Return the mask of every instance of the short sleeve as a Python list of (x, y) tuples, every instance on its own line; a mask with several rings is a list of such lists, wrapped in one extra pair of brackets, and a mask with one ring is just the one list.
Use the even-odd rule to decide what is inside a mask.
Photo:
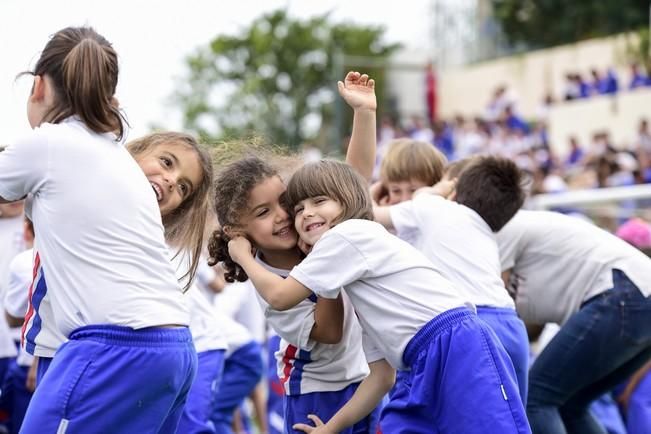
[(28, 308), (28, 295), (29, 289), (32, 279), (30, 271), (29, 263), (25, 264), (25, 261), (21, 261), (21, 254), (10, 263), (9, 272), (9, 282), (4, 301), (5, 310), (12, 316), (19, 318), (24, 317)]
[(42, 187), (48, 175), (49, 146), (42, 129), (34, 131), (27, 137), (6, 148), (0, 155), (0, 197), (6, 200), (11, 201), (22, 199), (29, 193), (36, 194)]
[(398, 236), (402, 238), (409, 234), (416, 232), (419, 228), (419, 226), (416, 218), (414, 202), (413, 200), (408, 200), (392, 206), (390, 206), (389, 210), (392, 224)]
[(374, 362), (385, 358), (385, 356), (379, 349), (375, 344), (371, 337), (367, 334), (365, 330), (362, 330), (362, 345), (363, 349), (366, 359), (369, 364)]
[(322, 236), (308, 256), (290, 272), (290, 276), (319, 296), (326, 298), (335, 298), (339, 295), (341, 288), (361, 278), (368, 270), (367, 260), (359, 249), (346, 238), (333, 229)]

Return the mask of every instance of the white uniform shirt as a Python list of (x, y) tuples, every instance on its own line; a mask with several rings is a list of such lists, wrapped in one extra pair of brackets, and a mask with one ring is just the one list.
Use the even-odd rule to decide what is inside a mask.
[[(263, 311), (260, 306), (256, 301), (256, 290), (247, 282), (242, 283), (236, 282), (228, 285), (219, 293), (215, 295), (215, 302), (219, 307), (221, 311), (225, 313), (239, 323), (245, 326), (252, 336), (258, 343), (263, 344), (266, 339), (266, 322)], [(198, 272), (198, 279), (210, 276), (212, 279), (216, 275), (215, 271), (206, 264), (207, 270), (201, 270), (201, 277)]]
[[(20, 216), (11, 218), (0, 218), (0, 313), (4, 308), (1, 303), (6, 293), (9, 282), (9, 265), (16, 255), (17, 255), (26, 249), (23, 237), (23, 226), (24, 216)], [(13, 332), (9, 327), (3, 314), (0, 320), (0, 358), (16, 356), (17, 352), (14, 340), (19, 338), (20, 334)]]
[(494, 234), (488, 225), (474, 210), (436, 195), (422, 194), (411, 200), (390, 207), (390, 215), (398, 236), (407, 241), (423, 253), (446, 277), (450, 279), (461, 292), (462, 297), (478, 306), (515, 308), (514, 302), (508, 293), (501, 278), (499, 251)]
[(613, 287), (612, 270), (618, 269), (624, 272), (647, 298), (651, 293), (651, 260), (635, 248), (611, 234), (581, 219), (554, 212), (521, 210), (514, 217), (497, 235), (503, 270), (511, 270), (513, 282), (516, 286), (516, 306), (519, 314), (525, 321), (538, 324), (551, 322), (563, 324), (578, 310), (583, 302)]
[(378, 352), (396, 369), (406, 369), (402, 359), (403, 352), (408, 343), (417, 332), (437, 315), (454, 308), (466, 306), (465, 300), (459, 295), (459, 291), (450, 281), (443, 277), (425, 256), (406, 242), (390, 234), (379, 224), (371, 221), (354, 219), (342, 222), (322, 235), (306, 258), (291, 271), (290, 275), (319, 296), (335, 298), (343, 287), (350, 298), (368, 340), (364, 342), (365, 351), (376, 359)]
[[(296, 306), (286, 311), (278, 311), (273, 309), (257, 294), (258, 300), (270, 325), (281, 338), (279, 349), (276, 353), (278, 375), (287, 395), (298, 395), (315, 392), (325, 392), (342, 390), (351, 384), (360, 382), (369, 374), (368, 365), (362, 347), (362, 331), (348, 296), (343, 292), (344, 314), (343, 335), (339, 344), (323, 344), (310, 339), (310, 335), (315, 322), (314, 314), (317, 298), (313, 296), (304, 300)], [(270, 271), (282, 277), (287, 277), (290, 271), (271, 267), (258, 258), (258, 262)], [(371, 362), (379, 359), (374, 357)]]
[[(28, 305), (29, 291), (33, 277), (33, 249), (29, 249), (17, 255), (10, 264), (9, 269), (9, 284), (5, 294), (4, 303), (5, 311), (14, 317), (19, 318), (26, 316)], [(17, 363), (22, 366), (30, 366), (34, 358), (21, 347), (17, 357)]]
[[(212, 300), (206, 293), (199, 288), (195, 280), (185, 293), (186, 303), (187, 301), (190, 314), (190, 322), (189, 326), (197, 354), (198, 353), (214, 350), (227, 349), (228, 345), (221, 329), (220, 324), (214, 312)], [(191, 258), (189, 254), (180, 253), (176, 255), (176, 249), (169, 247), (172, 254), (171, 261), (176, 270), (176, 274), (182, 286), (185, 287), (187, 283), (187, 278), (183, 278), (189, 269), (191, 262)], [(199, 263), (206, 262), (201, 259)]]
[[(152, 188), (139, 167), (125, 148), (114, 140), (111, 134), (100, 135), (93, 133), (73, 117), (57, 125), (45, 124), (33, 131), (31, 135), (0, 153), (0, 197), (15, 201), (30, 193), (34, 196), (31, 212), (38, 241), (38, 251), (46, 266), (47, 282), (57, 327), (66, 337), (74, 329), (91, 324), (113, 324), (137, 329), (167, 324), (189, 325), (189, 314), (168, 257), (160, 214)], [(34, 325), (28, 311), (29, 327)]]
[[(213, 308), (214, 315), (219, 324), (219, 327), (226, 342), (227, 346), (227, 350), (226, 355), (227, 357), (245, 345), (255, 341), (249, 331), (245, 326), (238, 322), (225, 310), (221, 306), (217, 297), (213, 297), (214, 304)], [(211, 290), (208, 288), (203, 288), (204, 294), (208, 294)], [(233, 284), (226, 283), (226, 288)]]

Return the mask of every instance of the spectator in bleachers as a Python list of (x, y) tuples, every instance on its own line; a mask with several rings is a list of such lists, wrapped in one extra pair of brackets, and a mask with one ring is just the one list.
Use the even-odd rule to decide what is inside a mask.
[(515, 114), (512, 105), (507, 105), (504, 109), (502, 117), (507, 127), (512, 130), (519, 131), (525, 134), (529, 133), (529, 125), (520, 117)]
[(580, 145), (578, 140), (576, 136), (571, 136), (569, 140), (570, 151), (565, 162), (567, 167), (573, 167), (581, 164), (585, 156), (585, 152)]
[(630, 65), (631, 77), (629, 85), (629, 89), (636, 89), (636, 88), (649, 86), (651, 85), (651, 81), (649, 77), (640, 67), (638, 63), (633, 63)]

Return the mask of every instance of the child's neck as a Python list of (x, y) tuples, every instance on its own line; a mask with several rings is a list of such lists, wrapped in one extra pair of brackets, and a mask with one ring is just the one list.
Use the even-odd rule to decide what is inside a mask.
[(259, 250), (259, 257), (268, 265), (275, 268), (286, 270), (290, 270), (301, 261), (302, 255), (298, 248), (295, 248), (287, 250)]

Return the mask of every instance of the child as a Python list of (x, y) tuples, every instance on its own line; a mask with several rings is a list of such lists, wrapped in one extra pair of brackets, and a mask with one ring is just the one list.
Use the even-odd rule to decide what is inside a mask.
[(498, 247), (494, 235), (515, 213), (524, 201), (521, 172), (513, 162), (507, 159), (492, 157), (484, 157), (475, 160), (462, 174), (456, 186), (456, 203), (436, 195), (420, 194), (413, 199), (390, 207), (375, 207), (374, 212), (375, 220), (389, 229), (396, 229), (399, 237), (407, 241), (423, 253), (448, 278), (453, 282), (463, 297), (477, 306), (477, 315), (493, 329), (513, 363), (522, 401), (526, 403), (529, 344), (524, 323), (517, 316), (514, 303), (502, 282)]
[[(287, 432), (291, 432), (294, 422), (305, 420), (308, 414), (316, 413), (326, 418), (334, 414), (353, 394), (359, 384), (369, 372), (361, 348), (361, 330), (348, 301), (310, 297), (288, 312), (281, 312), (262, 302), (265, 314), (270, 324), (283, 339), (276, 355), (279, 376), (286, 394), (284, 419)], [(297, 235), (284, 204), (285, 186), (277, 171), (261, 158), (250, 157), (231, 163), (223, 169), (217, 179), (215, 199), (217, 215), (223, 228), (244, 233), (250, 238), (257, 251), (256, 257), (259, 262), (281, 276), (286, 276), (291, 268), (300, 262), (302, 254), (296, 246)], [(346, 159), (369, 179), (372, 173), (375, 144), (375, 118), (376, 104), (373, 80), (356, 72), (348, 72), (344, 83), (339, 82), (339, 92), (354, 109), (353, 131)], [(213, 261), (224, 261), (227, 280), (247, 280), (246, 273), (229, 258), (227, 250), (228, 236), (222, 231), (213, 234), (209, 248)], [(344, 433), (361, 432), (374, 433), (376, 423), (372, 417), (360, 422)], [(331, 317), (337, 318), (335, 328), (325, 326)]]
[(250, 243), (243, 237), (236, 237), (228, 244), (231, 257), (240, 264), (250, 277), (259, 293), (276, 310), (288, 309), (315, 293), (321, 297), (336, 298), (344, 288), (350, 298), (365, 334), (364, 349), (368, 360), (385, 375), (365, 379), (349, 402), (318, 431), (337, 432), (367, 414), (387, 392), (385, 377), (393, 377), (394, 369), (411, 370), (402, 395), (394, 394), (382, 415), (381, 430), (388, 433), (398, 432), (408, 427), (409, 433), (454, 432), (485, 432), (487, 426), (499, 433), (529, 432), (516, 384), (511, 378), (510, 361), (491, 330), (469, 309), (452, 284), (443, 277), (420, 252), (387, 232), (382, 226), (372, 221), (372, 205), (365, 182), (346, 164), (333, 161), (322, 161), (303, 167), (291, 177), (287, 191), (287, 204), (295, 213), (295, 227), (304, 243), (313, 247), (308, 256), (283, 279), (261, 266), (252, 255)]
[[(5, 315), (11, 327), (16, 327), (22, 325), (28, 304), (28, 289), (31, 283), (33, 258), (33, 252), (34, 232), (32, 223), (25, 217), (23, 227), (23, 238), (28, 249), (18, 254), (9, 265), (9, 283), (4, 298)], [(34, 384), (28, 376), (32, 370), (33, 357), (20, 347), (17, 358), (9, 366), (7, 373), (4, 377), (0, 399), (9, 412), (10, 419), (7, 427), (10, 433), (18, 433), (34, 389)]]
[(604, 430), (588, 411), (590, 402), (612, 389), (643, 365), (651, 355), (651, 260), (629, 244), (581, 219), (553, 212), (520, 210), (497, 235), (502, 268), (516, 296), (517, 310), (524, 321), (532, 324), (559, 323), (561, 328), (536, 359), (529, 373), (529, 392), (527, 413), (534, 432), (565, 432), (600, 433)]
[(427, 142), (404, 138), (394, 140), (388, 144), (389, 149), (382, 162), (380, 173), (380, 180), (382, 187), (386, 192), (386, 196), (380, 204), (384, 205), (393, 205), (411, 199), (413, 194), (417, 189), (427, 186), (432, 186), (441, 180), (447, 160), (444, 155), (431, 144)]
[[(34, 84), (28, 100), (28, 119), (34, 130), (32, 134), (0, 153), (0, 202), (15, 201), (31, 193), (31, 215), (37, 235), (36, 269), (43, 257), (45, 265), (41, 272), (47, 279), (56, 328), (70, 340), (62, 345), (32, 399), (22, 427), (23, 433), (112, 431), (119, 422), (122, 432), (174, 431), (196, 370), (196, 354), (188, 328), (189, 316), (185, 301), (169, 260), (157, 203), (181, 186), (164, 184), (165, 192), (149, 183), (136, 163), (119, 141), (124, 136), (124, 124), (114, 96), (118, 75), (117, 55), (109, 43), (91, 28), (65, 28), (54, 34), (43, 50), (34, 70)], [(37, 284), (26, 318), (36, 329), (41, 323), (38, 310), (42, 295)], [(200, 181), (193, 179), (192, 187), (183, 194), (191, 194)]]

